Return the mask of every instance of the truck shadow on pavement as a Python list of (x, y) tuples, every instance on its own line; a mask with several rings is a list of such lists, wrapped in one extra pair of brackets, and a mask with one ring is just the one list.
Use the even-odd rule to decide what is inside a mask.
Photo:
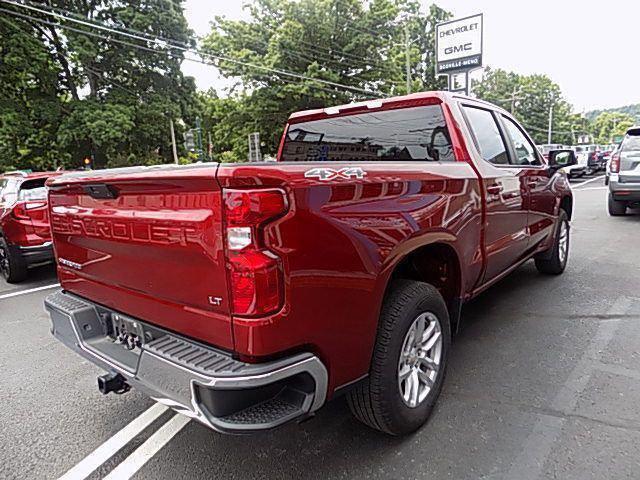
[(29, 269), (29, 273), (27, 279), (27, 284), (38, 283), (47, 284), (51, 283), (55, 283), (58, 281), (57, 276), (55, 264), (47, 264), (39, 266)]
[(503, 310), (508, 307), (509, 298), (532, 294), (532, 290), (542, 290), (548, 279), (537, 273), (532, 265), (522, 267), (465, 307), (463, 328), (453, 342), (448, 373), (443, 393), (428, 423), (414, 434), (404, 437), (391, 437), (364, 426), (352, 417), (345, 399), (335, 399), (319, 411), (316, 416), (301, 424), (288, 425), (279, 429), (250, 436), (227, 436), (219, 435), (194, 422), (165, 448), (161, 460), (157, 459), (149, 466), (159, 469), (170, 464), (176, 473), (193, 478), (328, 478), (343, 477), (372, 478), (412, 478), (437, 472), (443, 468), (442, 461), (436, 466), (438, 454), (448, 455), (453, 465), (453, 458), (463, 454), (467, 447), (459, 442), (460, 438), (455, 432), (463, 418), (456, 419), (461, 403), (452, 399), (447, 390), (456, 390), (456, 385), (464, 383), (466, 375), (465, 366), (468, 362), (480, 364), (491, 360), (460, 355), (468, 342), (474, 342), (478, 332), (488, 329), (498, 331), (513, 320), (507, 316), (493, 314), (496, 308)]

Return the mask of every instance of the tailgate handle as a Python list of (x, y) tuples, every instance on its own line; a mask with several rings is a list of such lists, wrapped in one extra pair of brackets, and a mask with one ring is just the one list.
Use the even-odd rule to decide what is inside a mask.
[(83, 188), (85, 192), (90, 196), (95, 199), (114, 199), (118, 197), (118, 192), (116, 188), (110, 185), (104, 184), (93, 184), (89, 185), (84, 185)]

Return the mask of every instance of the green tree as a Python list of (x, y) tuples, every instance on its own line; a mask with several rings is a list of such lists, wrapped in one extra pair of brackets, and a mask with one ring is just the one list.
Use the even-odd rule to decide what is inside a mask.
[(591, 125), (591, 130), (596, 143), (606, 144), (612, 142), (614, 136), (623, 135), (626, 131), (626, 130), (634, 125), (635, 121), (634, 117), (628, 113), (612, 112), (608, 112), (604, 111), (595, 117)]
[(514, 115), (525, 127), (537, 143), (547, 143), (550, 110), (552, 113), (552, 143), (574, 143), (574, 135), (581, 133), (580, 121), (571, 113), (572, 107), (563, 97), (559, 86), (545, 75), (523, 75), (498, 69), (486, 68), (482, 81), (473, 83), (473, 92), (477, 97), (500, 106)]
[[(65, 20), (61, 21), (42, 13), (11, 7), (18, 14), (28, 14), (30, 18), (8, 15), (2, 17), (2, 55), (23, 60), (9, 63), (3, 60), (0, 75), (3, 87), (15, 77), (23, 79), (12, 96), (3, 100), (0, 112), (0, 138), (10, 138), (9, 146), (0, 150), (0, 162), (14, 167), (49, 168), (58, 165), (79, 166), (83, 157), (94, 155), (96, 166), (156, 163), (172, 161), (168, 117), (193, 119), (195, 87), (193, 79), (184, 77), (180, 69), (183, 57), (182, 52), (152, 41), (128, 40), (142, 48), (116, 42), (123, 37)], [(89, 22), (96, 22), (120, 30), (129, 29), (142, 32), (151, 37), (171, 38), (174, 43), (194, 45), (193, 39), (182, 10), (182, 0), (52, 0), (42, 8), (53, 8), (67, 16)], [(34, 118), (38, 113), (35, 101), (47, 104), (46, 118)], [(25, 58), (37, 60), (30, 66)]]
[(37, 169), (53, 166), (59, 161), (57, 148), (57, 127), (68, 110), (60, 97), (62, 93), (58, 83), (58, 68), (49, 51), (42, 41), (33, 35), (33, 31), (25, 22), (15, 21), (4, 15), (0, 17), (0, 116), (0, 171), (23, 167)]
[[(425, 16), (419, 12), (419, 2), (412, 0), (374, 0), (365, 3), (359, 0), (257, 0), (249, 5), (250, 19), (238, 21), (217, 17), (210, 33), (203, 41), (203, 49), (211, 54), (224, 76), (236, 79), (236, 92), (229, 100), (212, 96), (206, 101), (208, 112), (205, 116), (205, 128), (212, 124), (215, 150), (231, 151), (240, 159), (247, 159), (247, 133), (259, 131), (267, 153), (275, 154), (283, 126), (290, 112), (322, 107), (382, 96), (406, 93), (405, 70), (405, 24), (409, 29), (411, 39), (410, 56), (413, 91), (442, 88), (442, 79), (436, 80), (434, 74), (434, 24), (449, 18), (448, 13), (434, 5)], [(282, 71), (293, 72), (306, 78), (296, 78), (286, 75)], [(320, 82), (315, 79), (331, 82), (340, 86)]]

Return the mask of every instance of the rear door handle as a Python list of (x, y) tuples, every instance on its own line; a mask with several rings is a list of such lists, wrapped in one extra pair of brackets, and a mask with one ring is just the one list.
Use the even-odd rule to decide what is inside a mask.
[(502, 192), (504, 188), (502, 185), (498, 184), (494, 184), (487, 187), (487, 192), (491, 194), (497, 194)]
[(530, 188), (534, 188), (538, 186), (538, 182), (536, 181), (528, 181), (527, 184)]

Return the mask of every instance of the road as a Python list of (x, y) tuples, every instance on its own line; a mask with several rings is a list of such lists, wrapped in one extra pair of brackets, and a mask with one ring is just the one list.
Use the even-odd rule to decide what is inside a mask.
[[(1, 457), (0, 478), (55, 479), (77, 465), (73, 479), (85, 466), (91, 478), (102, 478), (113, 471), (112, 477), (141, 479), (372, 478), (533, 479), (637, 479), (640, 475), (640, 296), (638, 282), (640, 215), (612, 218), (606, 214), (606, 192), (600, 180), (576, 184), (570, 265), (561, 277), (543, 277), (530, 262), (464, 308), (464, 328), (454, 342), (448, 374), (441, 399), (429, 423), (417, 433), (405, 438), (391, 438), (366, 428), (351, 417), (343, 400), (334, 401), (305, 423), (251, 436), (222, 436), (169, 411), (148, 410), (154, 403), (135, 391), (121, 396), (101, 396), (94, 383), (99, 371), (50, 337), (48, 320), (41, 306), (48, 289), (2, 298), (8, 293), (56, 283), (52, 267), (39, 268), (29, 282), (16, 287), (0, 283), (0, 322), (3, 328), (0, 364), (4, 382), (0, 392)], [(147, 410), (147, 422), (136, 418)]]

